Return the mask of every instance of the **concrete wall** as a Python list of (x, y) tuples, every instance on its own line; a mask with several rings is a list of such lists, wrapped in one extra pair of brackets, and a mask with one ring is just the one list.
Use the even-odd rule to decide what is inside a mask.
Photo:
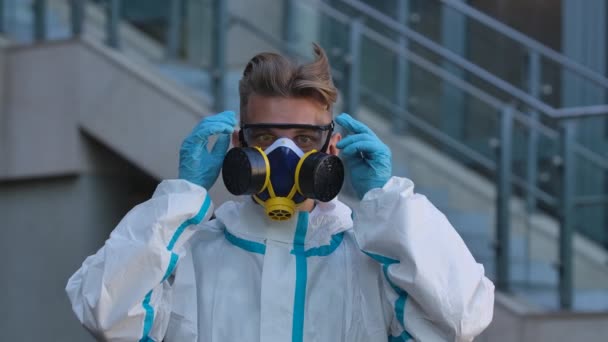
[(88, 138), (80, 137), (87, 163), (79, 175), (66, 176), (33, 180), (33, 179), (0, 183), (0, 248), (4, 256), (2, 281), (0, 281), (0, 303), (3, 307), (0, 322), (0, 329), (5, 341), (30, 341), (41, 340), (64, 341), (93, 341), (75, 318), (64, 290), (68, 279), (79, 267), (86, 257), (100, 248), (112, 229), (129, 209), (150, 196), (155, 186), (155, 181)]
[(126, 57), (91, 41), (67, 41), (33, 46), (11, 47), (6, 50), (6, 112), (0, 124), (6, 133), (2, 137), (5, 150), (0, 157), (4, 166), (0, 179), (77, 173), (82, 169), (83, 157), (78, 145), (78, 130), (82, 129), (107, 145), (143, 170), (159, 179), (176, 177), (179, 145), (199, 119), (209, 112), (205, 104), (192, 100), (189, 91), (159, 76), (144, 66), (128, 60)]
[[(77, 113), (74, 103), (78, 100), (72, 97), (76, 92), (74, 60), (60, 56), (52, 56), (39, 49), (22, 49), (12, 46), (5, 49), (5, 71), (4, 114), (1, 118), (2, 135), (0, 142), (4, 147), (0, 152), (3, 166), (0, 172), (0, 179), (10, 179), (54, 175), (74, 174), (79, 170), (80, 158), (77, 141), (78, 132), (76, 127)], [(61, 80), (61, 86), (57, 86), (57, 80)], [(66, 51), (67, 56), (74, 51)], [(49, 57), (53, 65), (48, 61)]]

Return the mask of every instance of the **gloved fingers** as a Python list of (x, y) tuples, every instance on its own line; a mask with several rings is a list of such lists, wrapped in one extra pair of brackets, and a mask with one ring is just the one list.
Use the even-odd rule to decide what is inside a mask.
[(188, 140), (196, 144), (199, 144), (207, 141), (209, 137), (213, 135), (224, 134), (230, 134), (234, 131), (234, 127), (230, 125), (224, 123), (216, 122), (207, 125), (203, 127), (199, 130), (192, 133), (187, 139)]
[(374, 136), (364, 133), (360, 134), (358, 134), (350, 135), (345, 138), (341, 139), (335, 146), (339, 149), (343, 149), (352, 144), (353, 143), (360, 141), (372, 141), (379, 142), (378, 138)]
[[(229, 111), (206, 117), (197, 124), (194, 128), (189, 136), (192, 139), (196, 139), (205, 138), (215, 134), (219, 134), (227, 128), (232, 128), (233, 131), (236, 124), (236, 118), (234, 112)], [(225, 134), (232, 133), (231, 131)]]
[(375, 136), (375, 134), (372, 130), (362, 123), (356, 120), (346, 113), (342, 113), (335, 118), (336, 122), (350, 133), (358, 134), (361, 133), (366, 133)]
[(180, 149), (180, 164), (184, 163), (184, 162), (188, 163), (192, 163), (196, 160), (201, 160), (203, 153), (207, 153), (207, 146), (206, 142), (198, 143), (193, 143), (185, 141), (182, 145)]
[(220, 135), (217, 139), (212, 149), (211, 154), (218, 156), (222, 156), (225, 154), (229, 147), (231, 138), (231, 135), (227, 134), (228, 135)]
[(206, 117), (203, 121), (206, 121), (210, 123), (215, 122), (223, 123), (234, 127), (236, 124), (236, 116), (234, 112), (230, 111), (226, 111), (224, 112)]
[(352, 157), (355, 156), (361, 156), (362, 159), (374, 159), (385, 156), (390, 157), (390, 150), (387, 149), (386, 146), (380, 143), (372, 141), (362, 141), (351, 144), (340, 151), (346, 156)]

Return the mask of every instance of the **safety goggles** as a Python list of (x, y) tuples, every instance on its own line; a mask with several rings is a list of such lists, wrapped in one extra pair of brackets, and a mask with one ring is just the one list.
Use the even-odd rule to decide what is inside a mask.
[(265, 149), (271, 145), (278, 139), (282, 137), (291, 138), (302, 151), (307, 152), (314, 149), (321, 152), (325, 152), (328, 146), (334, 127), (334, 121), (327, 125), (291, 124), (269, 124), (265, 123), (255, 124), (243, 124), (239, 133), (239, 138), (242, 146), (256, 146)]

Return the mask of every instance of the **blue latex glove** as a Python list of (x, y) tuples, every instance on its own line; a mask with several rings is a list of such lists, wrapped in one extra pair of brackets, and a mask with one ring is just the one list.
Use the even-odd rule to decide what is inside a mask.
[[(225, 156), (230, 144), (231, 135), (236, 124), (235, 112), (227, 111), (204, 118), (193, 130), (189, 136), (183, 142), (180, 149), (179, 178), (184, 179), (201, 186), (208, 190), (212, 187), (219, 175), (223, 162)], [(220, 135), (217, 139), (212, 149), (208, 150), (208, 146), (209, 137), (215, 135)]]
[(392, 171), (391, 162), (391, 151), (374, 133), (374, 132), (362, 123), (354, 119), (348, 114), (343, 113), (336, 117), (335, 121), (346, 130), (349, 134), (336, 145), (341, 151), (341, 156), (345, 163), (346, 169), (350, 176), (353, 187), (360, 199), (370, 190), (374, 188), (380, 188), (384, 186), (391, 176)]

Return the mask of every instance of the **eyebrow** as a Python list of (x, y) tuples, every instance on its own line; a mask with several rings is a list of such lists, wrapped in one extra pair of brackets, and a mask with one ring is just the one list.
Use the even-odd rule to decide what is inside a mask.
[(311, 128), (307, 129), (301, 128), (297, 128), (296, 130), (295, 128), (295, 133), (307, 133), (311, 131), (313, 131), (315, 130)]

